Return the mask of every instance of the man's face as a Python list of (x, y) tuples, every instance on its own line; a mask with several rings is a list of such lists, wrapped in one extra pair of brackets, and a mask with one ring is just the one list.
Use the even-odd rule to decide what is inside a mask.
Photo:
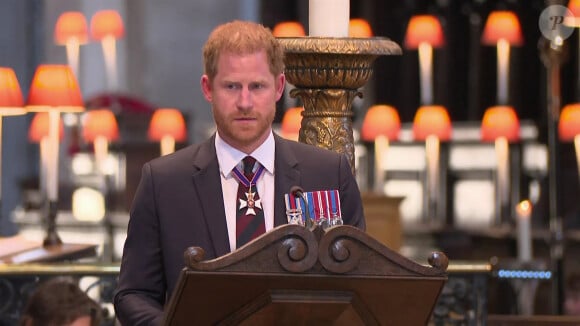
[(218, 132), (225, 142), (243, 152), (250, 153), (263, 143), (271, 131), (271, 125), (275, 115), (276, 103), (282, 95), (284, 86), (285, 78), (283, 74), (275, 76), (270, 72), (267, 57), (265, 50), (250, 54), (242, 55), (225, 53), (220, 55), (217, 67), (217, 74), (211, 83), (207, 75), (202, 76), (201, 83), (204, 96), (212, 105), (212, 109)]

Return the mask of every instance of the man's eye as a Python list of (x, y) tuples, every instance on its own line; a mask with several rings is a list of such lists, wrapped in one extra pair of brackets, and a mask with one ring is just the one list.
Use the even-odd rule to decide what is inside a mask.
[(255, 83), (257, 84), (252, 84), (251, 87), (251, 89), (260, 89), (264, 87), (264, 85), (260, 83)]
[(227, 84), (226, 87), (228, 89), (233, 89), (231, 90), (239, 88), (238, 85), (234, 84)]

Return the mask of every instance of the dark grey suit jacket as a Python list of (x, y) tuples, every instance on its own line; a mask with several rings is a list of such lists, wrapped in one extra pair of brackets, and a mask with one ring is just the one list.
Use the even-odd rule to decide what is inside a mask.
[[(205, 142), (187, 147), (172, 154), (154, 159), (143, 166), (141, 179), (131, 209), (127, 236), (124, 248), (118, 287), (113, 299), (118, 319), (125, 325), (154, 325), (161, 323), (163, 306), (171, 295), (184, 264), (183, 255), (186, 248), (193, 246), (203, 247), (207, 259), (215, 258), (230, 252), (227, 227), (217, 158), (215, 150), (215, 135)], [(274, 225), (278, 226), (287, 223), (285, 211), (284, 194), (289, 193), (292, 186), (300, 186), (306, 191), (339, 189), (344, 224), (354, 225), (364, 230), (365, 224), (360, 193), (346, 156), (310, 145), (287, 140), (275, 135), (275, 192)]]

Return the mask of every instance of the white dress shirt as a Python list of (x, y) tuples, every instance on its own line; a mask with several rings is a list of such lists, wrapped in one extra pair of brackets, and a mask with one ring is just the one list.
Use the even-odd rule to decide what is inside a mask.
[[(238, 182), (232, 172), (234, 167), (240, 164), (241, 160), (248, 155), (234, 148), (221, 139), (218, 132), (216, 132), (215, 143), (217, 157), (220, 170), (221, 182), (223, 193), (223, 197), (230, 247), (233, 252), (236, 248), (236, 218)], [(272, 131), (263, 144), (259, 146), (256, 150), (249, 155), (255, 158), (265, 169), (261, 176), (257, 181), (258, 194), (261, 200), (264, 216), (266, 233), (274, 227), (274, 171), (275, 143)]]

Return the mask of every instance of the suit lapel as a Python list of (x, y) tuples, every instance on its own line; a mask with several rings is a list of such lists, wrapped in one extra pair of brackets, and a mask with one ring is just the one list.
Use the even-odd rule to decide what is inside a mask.
[[(200, 146), (199, 153), (194, 158), (194, 172), (192, 178), (201, 207), (203, 216), (208, 227), (208, 231), (217, 257), (221, 256), (230, 252), (229, 242), (221, 182), (216, 182), (220, 177), (219, 167), (215, 150), (215, 135)], [(274, 134), (275, 142), (275, 182), (274, 215), (274, 227), (287, 223), (284, 194), (289, 193), (291, 188), (296, 185), (300, 185), (300, 172), (298, 168), (298, 161), (286, 140)]]
[(230, 250), (223, 197), (220, 179), (219, 167), (215, 150), (215, 135), (201, 145), (199, 154), (195, 156), (194, 165), (195, 171), (193, 174), (193, 180), (197, 195), (202, 208), (202, 214), (208, 227), (209, 234), (215, 250), (216, 258), (230, 252)]
[(288, 144), (289, 141), (282, 138), (275, 134), (274, 133), (275, 143), (275, 185), (274, 226), (278, 226), (283, 224), (287, 224), (286, 209), (284, 199), (284, 194), (289, 193), (291, 188), (292, 187), (300, 184), (301, 177), (298, 168), (298, 161), (293, 152)]

